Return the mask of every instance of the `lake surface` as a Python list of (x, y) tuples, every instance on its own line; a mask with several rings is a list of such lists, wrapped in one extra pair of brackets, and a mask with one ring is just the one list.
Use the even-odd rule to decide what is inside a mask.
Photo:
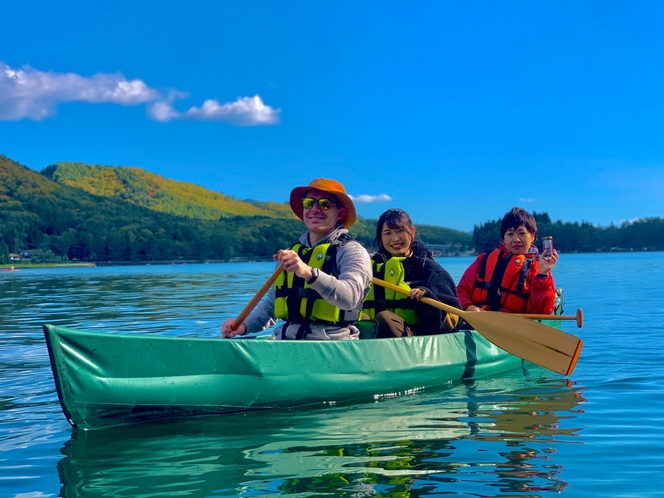
[[(423, 392), (369, 401), (227, 416), (200, 417), (97, 431), (72, 430), (63, 415), (57, 398), (41, 327), (45, 323), (116, 333), (138, 333), (217, 338), (222, 320), (239, 312), (273, 271), (273, 263), (253, 263), (26, 270), (0, 274), (0, 496), (21, 498), (64, 497), (176, 497), (277, 496), (508, 496), (541, 497), (551, 496), (664, 497), (664, 277), (664, 253), (623, 254), (563, 255), (554, 273), (557, 286), (565, 288), (566, 315), (582, 307), (586, 321), (583, 329), (564, 321), (563, 329), (584, 339), (584, 348), (575, 372), (567, 378), (530, 365), (491, 378), (466, 381)], [(473, 258), (441, 258), (441, 262), (457, 281)]]

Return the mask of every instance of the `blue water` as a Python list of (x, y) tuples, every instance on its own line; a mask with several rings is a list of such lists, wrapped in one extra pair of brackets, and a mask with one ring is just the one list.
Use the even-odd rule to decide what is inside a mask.
[[(568, 379), (531, 365), (492, 378), (461, 382), (420, 393), (360, 402), (220, 417), (201, 417), (98, 431), (73, 431), (61, 413), (40, 326), (49, 323), (94, 330), (186, 336), (216, 337), (222, 320), (239, 312), (273, 271), (272, 263), (188, 265), (28, 270), (0, 275), (0, 496), (25, 498), (98, 496), (109, 497), (324, 496), (554, 496), (664, 497), (664, 303), (664, 253), (563, 255), (554, 273), (557, 285), (565, 289), (566, 315), (582, 307), (586, 324), (580, 330), (571, 322), (563, 322), (563, 329), (584, 339), (584, 348), (576, 369)], [(440, 260), (457, 281), (471, 258), (447, 258)]]

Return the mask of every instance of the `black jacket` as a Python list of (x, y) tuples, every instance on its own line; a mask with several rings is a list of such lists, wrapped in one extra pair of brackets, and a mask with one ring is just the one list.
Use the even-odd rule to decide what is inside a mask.
[[(414, 240), (411, 248), (414, 254), (404, 259), (403, 264), (405, 272), (405, 281), (412, 288), (420, 288), (426, 291), (425, 297), (430, 298), (460, 309), (461, 305), (457, 295), (456, 285), (450, 274), (434, 259), (432, 251), (422, 241)], [(421, 302), (415, 308), (421, 322), (416, 326), (410, 328), (421, 329), (431, 331), (440, 329), (447, 312)], [(379, 261), (386, 261), (392, 256), (382, 247), (373, 257)]]

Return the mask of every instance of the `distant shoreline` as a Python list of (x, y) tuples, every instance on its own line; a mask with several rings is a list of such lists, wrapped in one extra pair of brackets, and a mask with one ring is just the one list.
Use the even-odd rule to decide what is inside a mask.
[[(11, 267), (16, 270), (26, 269), (51, 268), (76, 268), (130, 266), (146, 266), (157, 265), (161, 266), (172, 265), (205, 264), (234, 263), (271, 262), (275, 261), (271, 258), (234, 257), (229, 260), (174, 260), (152, 261), (108, 261), (86, 262), (48, 263), (26, 263), (0, 264), (0, 270), (8, 271)], [(435, 256), (438, 258), (467, 256), (466, 255), (447, 255)]]
[(267, 262), (274, 261), (270, 258), (268, 259), (254, 258), (234, 258), (230, 260), (176, 260), (154, 261), (109, 261), (87, 262), (44, 263), (24, 263), (0, 264), (0, 270), (7, 271), (13, 271), (46, 268), (80, 268), (120, 266), (144, 266), (157, 265), (161, 266), (172, 265), (205, 264), (231, 263), (246, 262)]
[(49, 268), (61, 268), (84, 267), (96, 267), (97, 265), (93, 262), (70, 262), (68, 263), (35, 263), (37, 264), (27, 263), (0, 264), (0, 269), (5, 270), (19, 270), (26, 269)]
[[(273, 262), (273, 258), (264, 258), (236, 257), (229, 260), (175, 260), (153, 261), (108, 261), (86, 262), (44, 263), (26, 263), (0, 264), (0, 271), (7, 272), (22, 270), (45, 268), (79, 268), (102, 267), (129, 266), (146, 266), (157, 265), (162, 266), (171, 265), (208, 264), (231, 263), (256, 263)], [(580, 252), (564, 253), (568, 255), (577, 254), (612, 254), (662, 252), (663, 251), (599, 251), (595, 252)], [(438, 259), (464, 257), (475, 257), (477, 254), (459, 254), (457, 255), (440, 255), (434, 256)]]

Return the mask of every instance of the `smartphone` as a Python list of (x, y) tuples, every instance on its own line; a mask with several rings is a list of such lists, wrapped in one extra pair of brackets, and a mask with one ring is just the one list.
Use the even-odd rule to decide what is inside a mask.
[(547, 236), (542, 238), (542, 243), (543, 255), (545, 256), (552, 255), (554, 250), (553, 239), (551, 236)]

